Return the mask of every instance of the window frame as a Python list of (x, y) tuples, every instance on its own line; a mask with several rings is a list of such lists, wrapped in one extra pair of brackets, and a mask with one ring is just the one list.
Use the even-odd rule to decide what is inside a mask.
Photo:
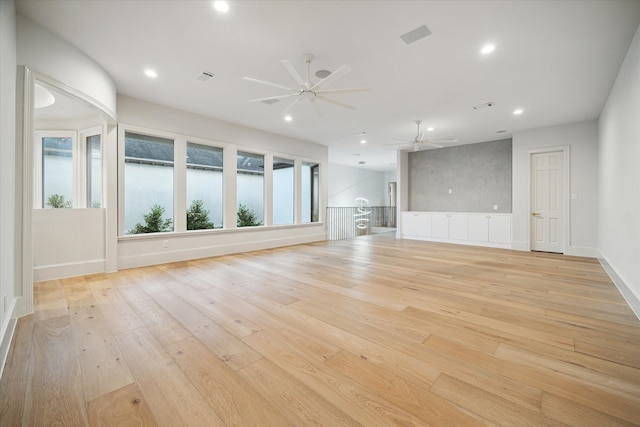
[[(118, 139), (118, 206), (118, 233), (119, 237), (129, 236), (152, 235), (165, 235), (177, 232), (177, 216), (176, 207), (178, 202), (176, 189), (178, 184), (176, 182), (178, 173), (176, 166), (180, 151), (177, 145), (178, 138), (174, 135), (164, 132), (151, 130), (129, 126), (119, 126)], [(172, 201), (173, 206), (171, 211), (173, 224), (173, 230), (165, 232), (153, 233), (127, 234), (125, 224), (125, 175), (126, 159), (125, 155), (126, 137), (127, 132), (148, 137), (171, 140), (173, 145), (172, 178)], [(184, 162), (183, 166), (186, 167), (186, 145), (185, 148)]]
[(78, 202), (78, 187), (79, 187), (77, 158), (78, 154), (78, 132), (66, 130), (38, 130), (34, 132), (33, 157), (33, 209), (49, 209), (46, 205), (44, 198), (44, 181), (43, 138), (72, 138), (72, 173), (71, 177), (72, 183), (72, 208), (79, 207)]
[[(272, 225), (276, 226), (293, 225), (297, 223), (296, 207), (298, 203), (297, 190), (300, 186), (297, 179), (297, 165), (296, 158), (292, 156), (274, 154), (272, 157), (272, 163), (271, 172), (272, 176), (271, 201), (271, 211)], [(275, 173), (276, 169), (274, 167), (276, 159), (291, 162), (292, 176), (293, 181), (292, 186), (292, 213), (291, 211), (292, 218), (292, 222), (288, 223), (275, 223), (275, 212), (276, 208), (275, 199), (276, 189), (275, 182)]]
[[(300, 173), (301, 177), (300, 182), (301, 189), (300, 196), (300, 207), (301, 211), (300, 224), (313, 224), (322, 223), (323, 219), (323, 213), (321, 208), (322, 174), (322, 163), (318, 161), (309, 159), (302, 159), (300, 165)], [(302, 181), (303, 166), (308, 165), (310, 169), (310, 187), (309, 191), (310, 203), (309, 209), (310, 215), (310, 220), (306, 222), (302, 216), (302, 206), (305, 201), (302, 192), (302, 187), (303, 179)], [(318, 178), (314, 180), (314, 169), (317, 169), (318, 173)], [(314, 222), (314, 210), (316, 213), (317, 217)]]
[(90, 151), (88, 147), (89, 138), (95, 136), (100, 136), (100, 192), (100, 208), (104, 208), (105, 192), (105, 148), (103, 130), (101, 126), (84, 129), (79, 132), (78, 143), (78, 158), (79, 168), (78, 172), (80, 185), (78, 189), (80, 205), (87, 208), (93, 208), (91, 198), (91, 178), (89, 175), (91, 171), (89, 164), (89, 155)]
[[(239, 171), (237, 167), (238, 157), (240, 153), (244, 153), (258, 156), (262, 156), (263, 169), (261, 174), (258, 173), (254, 174), (262, 176), (262, 224), (254, 226), (244, 226), (238, 227), (236, 224), (236, 228), (247, 228), (264, 227), (272, 224), (269, 224), (270, 215), (268, 214), (270, 202), (267, 202), (267, 192), (269, 183), (271, 183), (272, 174), (272, 164), (268, 166), (270, 155), (271, 154), (262, 150), (244, 147), (237, 147), (235, 154), (235, 162), (236, 166), (235, 175), (236, 182), (235, 209), (236, 213), (234, 223), (237, 224), (238, 217), (237, 214), (240, 203), (238, 196), (238, 179)], [(270, 172), (271, 176), (267, 177), (268, 168)], [(250, 175), (252, 173), (246, 173)]]
[[(321, 197), (322, 193), (324, 161), (299, 155), (240, 144), (222, 142), (213, 138), (196, 137), (178, 133), (147, 128), (119, 122), (117, 136), (117, 162), (118, 236), (118, 240), (155, 239), (165, 239), (170, 236), (192, 236), (245, 231), (269, 228), (283, 228), (322, 225), (324, 215), (321, 209), (323, 205)], [(173, 208), (174, 230), (169, 232), (140, 234), (124, 234), (124, 139), (127, 132), (174, 140), (174, 204)], [(223, 228), (196, 230), (187, 230), (186, 220), (187, 200), (186, 163), (187, 143), (223, 149)], [(237, 227), (238, 188), (237, 183), (237, 157), (239, 152), (263, 156), (264, 165), (263, 180), (263, 225), (251, 227)], [(290, 224), (276, 225), (272, 224), (273, 183), (273, 157), (293, 160), (295, 165), (294, 186), (294, 222)], [(319, 171), (318, 186), (318, 222), (302, 222), (301, 213), (301, 172), (303, 163), (317, 165)]]
[[(227, 202), (226, 197), (226, 192), (224, 160), (228, 150), (216, 143), (209, 141), (205, 141), (195, 138), (185, 138), (185, 166), (184, 189), (184, 194), (185, 202), (184, 207), (185, 227), (185, 231), (190, 233), (211, 230), (220, 230), (226, 228), (225, 214), (225, 210)], [(223, 162), (220, 168), (222, 185), (222, 192), (221, 196), (222, 202), (222, 227), (216, 229), (214, 221), (214, 229), (188, 230), (186, 222), (186, 215), (189, 208), (189, 201), (187, 196), (188, 188), (188, 176), (187, 176), (189, 167), (188, 156), (187, 156), (189, 144), (197, 145), (221, 150)]]

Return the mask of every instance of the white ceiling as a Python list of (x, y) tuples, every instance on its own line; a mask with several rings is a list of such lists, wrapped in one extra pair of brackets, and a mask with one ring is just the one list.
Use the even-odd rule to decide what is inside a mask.
[[(415, 135), (415, 119), (435, 128), (429, 138), (454, 137), (464, 144), (504, 138), (522, 130), (598, 118), (640, 20), (640, 1), (251, 1), (229, 1), (230, 11), (223, 15), (213, 10), (211, 1), (112, 1), (17, 0), (17, 10), (85, 52), (112, 76), (120, 93), (254, 128), (330, 146), (330, 161), (355, 167), (363, 159), (371, 170), (394, 170), (396, 157), (393, 147), (380, 147), (396, 138), (411, 140)], [(304, 75), (303, 53), (313, 53), (312, 74), (321, 69), (333, 71), (345, 64), (352, 70), (327, 88), (372, 87), (370, 92), (334, 95), (336, 99), (357, 106), (357, 112), (322, 102), (323, 116), (319, 118), (308, 103), (300, 103), (292, 109), (293, 122), (285, 123), (280, 113), (288, 103), (248, 103), (249, 99), (284, 94), (281, 90), (241, 80), (245, 76), (294, 87), (295, 83), (279, 61), (287, 58)], [(400, 36), (425, 24), (433, 34), (407, 46)], [(194, 77), (204, 69), (217, 75), (208, 82), (197, 81)], [(478, 53), (485, 43), (495, 43), (496, 49), (490, 56)], [(155, 80), (144, 76), (143, 69), (153, 67), (159, 75)], [(493, 107), (474, 111), (473, 106), (492, 101)], [(358, 134), (365, 131), (368, 144), (360, 145)], [(516, 107), (525, 110), (519, 117), (511, 114)]]

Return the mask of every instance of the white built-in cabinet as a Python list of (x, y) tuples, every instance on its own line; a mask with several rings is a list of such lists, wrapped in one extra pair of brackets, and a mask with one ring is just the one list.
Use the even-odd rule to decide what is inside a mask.
[(437, 241), (494, 247), (511, 248), (511, 214), (465, 213), (425, 212), (402, 212), (401, 238), (411, 239)]

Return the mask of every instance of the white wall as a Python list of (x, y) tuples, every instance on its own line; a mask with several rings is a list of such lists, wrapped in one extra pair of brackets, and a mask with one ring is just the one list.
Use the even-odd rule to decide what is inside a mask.
[(570, 145), (570, 189), (567, 197), (570, 197), (570, 235), (566, 254), (595, 257), (597, 253), (598, 167), (598, 123), (594, 120), (519, 132), (513, 134), (513, 171), (512, 202), (513, 206), (512, 229), (513, 249), (530, 250), (530, 237), (528, 233), (528, 224), (530, 220), (529, 203), (529, 150)]
[(329, 206), (334, 207), (351, 207), (356, 206), (355, 199), (359, 197), (365, 197), (369, 202), (369, 206), (388, 206), (388, 198), (386, 195), (385, 172), (380, 172), (370, 171), (362, 168), (352, 167), (332, 163), (329, 166)]
[(615, 283), (620, 286), (620, 281), (632, 292), (632, 296), (622, 287), (621, 291), (640, 318), (640, 129), (640, 26), (635, 35), (600, 118), (599, 177), (598, 183), (601, 200), (599, 205), (598, 240), (600, 255), (613, 270), (620, 280)]
[(15, 217), (16, 208), (15, 197), (16, 130), (15, 126), (16, 114), (16, 15), (13, 1), (0, 1), (0, 374), (1, 374), (13, 331), (14, 320), (16, 316), (21, 314), (18, 309), (18, 299), (21, 294), (21, 289), (16, 279), (16, 263), (15, 252), (16, 248)]
[(105, 71), (82, 52), (34, 22), (18, 14), (18, 65), (26, 65), (32, 70), (52, 78), (89, 97), (106, 111), (115, 117), (116, 107), (116, 86), (112, 79)]
[(62, 277), (76, 276), (104, 272), (105, 250), (105, 236), (104, 229), (105, 209), (63, 209), (34, 209), (33, 214), (33, 231), (34, 241), (33, 248), (34, 280), (39, 281)]
[[(181, 233), (162, 233), (155, 235), (131, 235), (118, 238), (118, 269), (254, 250), (324, 240), (325, 236), (324, 223), (318, 223), (234, 229), (236, 215), (235, 152), (239, 150), (260, 153), (269, 153), (268, 157), (296, 158), (298, 163), (302, 160), (320, 164), (320, 213), (322, 222), (327, 201), (328, 150), (326, 146), (267, 133), (226, 122), (146, 102), (126, 96), (118, 96), (118, 117), (122, 130), (131, 127), (201, 139), (220, 143), (230, 151), (225, 151), (224, 180), (226, 193), (225, 208), (226, 217), (225, 222), (226, 230), (200, 231)], [(268, 212), (271, 205), (272, 189), (269, 183), (265, 182), (265, 205)], [(299, 188), (296, 192), (300, 198)]]

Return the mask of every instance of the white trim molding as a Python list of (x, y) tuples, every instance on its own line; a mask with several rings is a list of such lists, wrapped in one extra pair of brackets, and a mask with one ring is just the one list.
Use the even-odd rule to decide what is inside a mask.
[[(5, 310), (0, 327), (0, 378), (1, 378), (10, 347), (11, 341), (12, 341), (16, 326), (19, 308), (18, 300), (21, 298), (17, 297), (13, 297), (9, 303)], [(1, 303), (5, 304), (6, 300)]]
[(636, 316), (640, 321), (640, 297), (638, 297), (618, 274), (613, 267), (606, 259), (600, 251), (598, 255), (598, 260), (621, 294)]
[(102, 273), (105, 272), (105, 259), (98, 259), (96, 260), (86, 260), (75, 262), (34, 267), (34, 282), (58, 279)]

